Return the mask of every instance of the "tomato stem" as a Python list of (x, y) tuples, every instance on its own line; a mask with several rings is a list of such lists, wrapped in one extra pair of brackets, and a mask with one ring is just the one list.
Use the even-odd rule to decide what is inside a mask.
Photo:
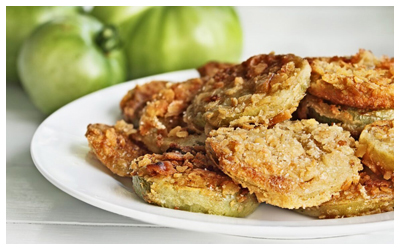
[(121, 41), (119, 37), (118, 32), (115, 26), (111, 25), (106, 25), (98, 34), (96, 37), (96, 42), (99, 47), (106, 53), (108, 53), (113, 50), (120, 47), (121, 45)]

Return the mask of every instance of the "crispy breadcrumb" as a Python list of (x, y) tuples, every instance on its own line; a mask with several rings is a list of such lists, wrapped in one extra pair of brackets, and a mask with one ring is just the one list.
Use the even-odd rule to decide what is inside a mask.
[(169, 208), (220, 215), (239, 217), (243, 217), (253, 212), (258, 206), (258, 202), (255, 196), (249, 193), (248, 190), (241, 187), (230, 178), (217, 169), (212, 164), (207, 158), (204, 151), (200, 151), (190, 150), (189, 152), (175, 151), (167, 152), (163, 154), (148, 154), (138, 158), (132, 162), (134, 191), (147, 202)]
[(313, 118), (320, 122), (339, 125), (351, 133), (354, 138), (358, 138), (365, 126), (377, 120), (390, 120), (394, 118), (394, 109), (369, 110), (354, 108), (342, 105), (334, 104), (317, 97), (307, 94), (305, 98), (300, 103), (299, 107), (296, 112), (297, 118), (302, 119), (306, 119)]
[(252, 129), (232, 128), (222, 128), (212, 131), (206, 141), (207, 152), (221, 170), (243, 186), (255, 193), (259, 201), (285, 208), (294, 208), (314, 206), (329, 200), (332, 195), (347, 188), (353, 183), (358, 183), (358, 171), (362, 169), (360, 161), (355, 155), (355, 142), (348, 132), (337, 126), (329, 126), (325, 124), (319, 124), (314, 119), (297, 121), (287, 121), (277, 124), (271, 129), (265, 126), (260, 126)]
[(394, 210), (394, 183), (381, 178), (366, 169), (360, 173), (360, 180), (358, 184), (352, 184), (349, 189), (342, 191), (337, 195), (332, 196), (332, 199), (318, 206), (301, 209), (296, 210), (297, 212), (314, 217), (317, 217), (321, 219), (332, 218), (337, 218), (359, 216), (374, 214), (392, 211)]
[(132, 160), (149, 152), (148, 150), (136, 142), (130, 139), (130, 134), (134, 133), (132, 125), (128, 125), (124, 121), (120, 121), (114, 126), (110, 126), (102, 124), (89, 124), (87, 127), (87, 131), (85, 135), (91, 149), (98, 159), (112, 172), (117, 175), (125, 177), (129, 177), (131, 172), (130, 165)]
[(139, 121), (145, 106), (148, 101), (152, 100), (154, 95), (158, 94), (161, 90), (165, 88), (168, 83), (167, 81), (152, 81), (142, 85), (138, 85), (134, 88), (128, 91), (128, 92), (123, 98), (120, 102), (120, 108), (122, 112), (124, 120), (135, 125), (135, 127), (139, 127)]
[(330, 101), (335, 104), (344, 105), (357, 108), (374, 110), (379, 109), (394, 109), (394, 58), (389, 58), (385, 56), (380, 59), (376, 58), (370, 51), (360, 49), (356, 55), (348, 57), (332, 57), (308, 58), (312, 68), (311, 79), (311, 84), (308, 92), (313, 95)]
[(251, 57), (243, 63), (225, 69), (218, 72), (206, 82), (204, 86), (194, 98), (192, 104), (188, 107), (185, 118), (192, 129), (202, 130), (206, 127), (217, 128), (223, 126), (245, 126), (249, 124), (270, 124), (277, 123), (290, 117), (297, 107), (300, 101), (304, 97), (305, 92), (309, 85), (311, 68), (306, 60), (291, 54), (285, 55), (277, 55), (271, 53)]
[(389, 121), (377, 121), (365, 127), (360, 136), (359, 141), (357, 145), (357, 155), (362, 158), (362, 163), (369, 167), (374, 173), (381, 176), (385, 179), (394, 181), (394, 119)]
[(144, 108), (142, 116), (140, 117), (139, 130), (140, 137), (138, 137), (148, 148), (150, 150), (155, 153), (161, 153), (166, 151), (172, 143), (181, 144), (185, 146), (194, 145), (204, 145), (205, 137), (204, 133), (197, 133), (187, 128), (187, 124), (183, 120), (184, 112), (197, 92), (203, 85), (203, 81), (199, 77), (182, 82), (171, 84), (169, 84), (150, 100)]
[(205, 78), (209, 77), (213, 77), (216, 73), (224, 69), (234, 66), (234, 64), (230, 63), (223, 63), (215, 61), (211, 61), (202, 66), (198, 68), (197, 69), (201, 77)]

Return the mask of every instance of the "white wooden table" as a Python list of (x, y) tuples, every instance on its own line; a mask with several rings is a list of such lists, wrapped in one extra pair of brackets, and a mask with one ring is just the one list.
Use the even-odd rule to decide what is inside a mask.
[[(380, 231), (363, 235), (310, 240), (281, 240), (248, 238), (181, 230), (149, 224), (104, 211), (80, 201), (59, 190), (45, 179), (35, 167), (31, 159), (29, 149), (31, 139), (35, 130), (45, 118), (33, 105), (24, 92), (21, 86), (7, 83), (6, 92), (7, 99), (6, 106), (6, 243), (278, 243), (394, 243), (394, 231)], [(386, 54), (393, 57), (394, 46), (393, 9), (387, 8), (306, 8), (239, 8), (245, 34), (244, 58), (259, 53), (266, 53), (273, 50), (277, 53), (295, 53), (301, 56), (331, 55), (338, 54), (352, 54), (360, 48), (370, 49), (378, 55)]]

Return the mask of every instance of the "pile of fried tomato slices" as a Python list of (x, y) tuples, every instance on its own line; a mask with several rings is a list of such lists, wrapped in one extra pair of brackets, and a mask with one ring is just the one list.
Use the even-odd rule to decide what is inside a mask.
[(86, 134), (91, 154), (115, 175), (132, 178), (133, 191), (145, 202), (167, 208), (234, 217), (247, 217), (262, 203), (268, 204), (316, 218), (339, 218), (375, 214), (394, 210), (394, 59), (385, 56), (378, 58), (369, 51), (361, 49), (353, 56), (318, 57), (302, 58), (293, 54), (277, 55), (273, 53), (256, 55), (239, 64), (209, 62), (198, 69), (199, 77), (180, 82), (152, 81), (135, 87), (126, 93), (121, 93), (120, 109), (123, 117), (113, 125), (94, 123), (88, 125)]

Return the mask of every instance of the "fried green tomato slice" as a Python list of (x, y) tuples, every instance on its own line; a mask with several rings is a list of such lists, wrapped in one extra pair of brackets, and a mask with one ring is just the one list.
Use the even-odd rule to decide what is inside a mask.
[(355, 142), (348, 131), (344, 131), (341, 127), (335, 125), (319, 124), (315, 119), (296, 121), (285, 121), (276, 125), (272, 128), (261, 126), (252, 129), (232, 128), (222, 128), (210, 132), (209, 136), (206, 141), (206, 147), (207, 153), (220, 169), (238, 183), (255, 193), (259, 201), (284, 208), (295, 208), (315, 206), (327, 201), (335, 194), (349, 187), (352, 182), (356, 183), (359, 177), (358, 171), (362, 169), (360, 159), (355, 156)]
[(114, 174), (124, 177), (130, 177), (131, 171), (130, 167), (132, 160), (149, 152), (146, 148), (142, 146), (137, 142), (131, 139), (130, 136), (134, 133), (133, 126), (122, 121), (118, 121), (115, 126), (111, 126), (103, 124), (89, 124), (87, 127), (87, 131), (85, 135), (88, 141), (89, 146), (97, 158)]
[(162, 154), (148, 154), (137, 159), (133, 162), (131, 167), (135, 170), (132, 177), (134, 190), (142, 199), (149, 203), (168, 208), (183, 210), (193, 212), (236, 217), (244, 217), (250, 214), (257, 208), (259, 204), (255, 196), (251, 194), (247, 190), (236, 184), (227, 176), (213, 167), (211, 162), (207, 158), (204, 152), (180, 152), (169, 152)]
[(235, 65), (231, 63), (226, 63), (214, 61), (211, 61), (197, 68), (197, 70), (202, 78), (206, 79), (208, 77), (212, 77), (217, 73), (220, 71), (233, 66)]
[(349, 189), (342, 191), (337, 195), (334, 195), (331, 200), (318, 206), (303, 208), (295, 210), (296, 212), (321, 219), (334, 218), (350, 217), (367, 215), (380, 213), (394, 211), (394, 182), (385, 180), (371, 172), (367, 170), (360, 173), (360, 180), (358, 184), (351, 185)]
[[(167, 87), (167, 84), (171, 85), (171, 82), (167, 81), (153, 81), (140, 85), (136, 86), (127, 92), (120, 102), (120, 108), (122, 112), (123, 117), (126, 122), (131, 123), (137, 128), (139, 125), (140, 118), (147, 103), (152, 100), (161, 91)], [(233, 64), (228, 63), (224, 63), (213, 61), (203, 65), (197, 69), (200, 75), (204, 80), (215, 75), (219, 71), (226, 68), (233, 66)]]
[(168, 81), (152, 81), (142, 85), (138, 85), (134, 88), (128, 91), (126, 95), (122, 99), (120, 102), (120, 108), (122, 112), (124, 120), (129, 123), (132, 123), (136, 127), (140, 126), (139, 125), (140, 118), (142, 115), (143, 110), (147, 102), (153, 99), (153, 96), (159, 93), (163, 89), (168, 85)]
[(203, 86), (203, 80), (199, 78), (195, 78), (182, 82), (172, 84), (168, 84), (147, 103), (140, 118), (139, 127), (139, 136), (136, 138), (141, 141), (154, 153), (164, 153), (170, 146), (173, 143), (179, 144), (183, 146), (198, 145), (204, 145), (206, 135), (202, 132), (198, 133), (189, 129), (187, 125), (183, 120), (184, 111), (187, 109), (197, 91)]
[(375, 174), (382, 176), (387, 180), (392, 179), (394, 182), (394, 119), (389, 121), (377, 121), (365, 127), (360, 136), (359, 141), (357, 147), (357, 156), (362, 157), (362, 163), (369, 167)]
[(277, 55), (271, 53), (254, 56), (242, 63), (219, 71), (205, 83), (204, 87), (198, 92), (193, 101), (186, 111), (185, 118), (190, 127), (201, 131), (208, 127), (211, 129), (230, 125), (239, 127), (249, 124), (273, 124), (283, 120), (289, 119), (291, 115), (296, 109), (301, 99), (304, 97), (306, 90), (309, 86), (311, 69), (309, 63), (305, 60), (292, 54), (282, 55)]
[(380, 109), (394, 109), (394, 58), (383, 57), (380, 59), (376, 58), (370, 51), (360, 49), (356, 55), (345, 57), (334, 57), (308, 58), (312, 68), (310, 89), (308, 89), (308, 93), (326, 100), (330, 101), (335, 104), (343, 105), (356, 108), (373, 110)]
[(317, 97), (308, 94), (300, 103), (299, 107), (296, 112), (299, 119), (306, 119), (313, 118), (322, 123), (335, 124), (339, 125), (351, 133), (352, 137), (358, 138), (365, 126), (379, 120), (390, 120), (394, 119), (394, 109), (370, 110), (354, 108), (342, 105), (336, 105)]

